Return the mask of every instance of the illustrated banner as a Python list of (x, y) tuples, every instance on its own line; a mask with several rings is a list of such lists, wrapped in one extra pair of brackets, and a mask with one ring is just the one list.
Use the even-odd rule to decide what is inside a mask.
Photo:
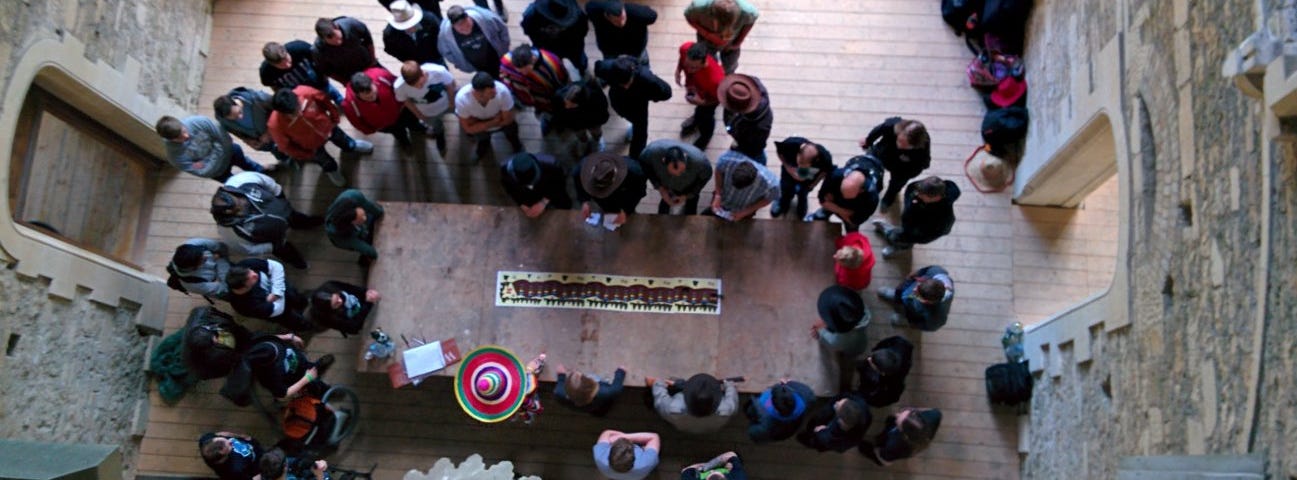
[(646, 277), (583, 273), (499, 271), (497, 275), (496, 306), (510, 307), (570, 308), (655, 313), (702, 314), (720, 315), (721, 310), (721, 280), (712, 278)]

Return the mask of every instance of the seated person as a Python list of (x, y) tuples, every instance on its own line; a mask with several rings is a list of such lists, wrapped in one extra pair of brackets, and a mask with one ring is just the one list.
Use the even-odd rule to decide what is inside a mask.
[(824, 182), (819, 191), (820, 209), (804, 218), (805, 221), (827, 220), (831, 215), (835, 215), (843, 221), (844, 227), (849, 233), (855, 231), (877, 210), (880, 192), (882, 188), (883, 168), (878, 160), (868, 155), (862, 155), (853, 158), (844, 166), (833, 171)]
[(536, 218), (549, 208), (564, 209), (572, 208), (571, 200), (567, 192), (567, 176), (552, 155), (522, 152), (511, 157), (501, 168), (500, 181), (505, 191), (519, 206), (527, 217)]
[(325, 216), (326, 234), (333, 245), (339, 248), (360, 253), (360, 263), (365, 265), (377, 258), (377, 253), (372, 245), (374, 228), (378, 220), (382, 218), (384, 211), (382, 207), (366, 198), (358, 189), (348, 189), (340, 194), (327, 211)]
[(297, 457), (289, 456), (282, 448), (273, 448), (265, 453), (259, 462), (262, 475), (261, 480), (330, 480), (327, 463), (324, 459), (312, 460), (308, 457)]
[(905, 389), (904, 381), (912, 365), (913, 344), (901, 336), (893, 336), (880, 341), (867, 356), (856, 363), (856, 368), (859, 378), (857, 392), (870, 406), (879, 408), (896, 403)]
[(249, 258), (239, 262), (231, 267), (225, 279), (230, 291), (228, 300), (235, 311), (241, 315), (269, 321), (295, 331), (309, 330), (315, 328), (303, 315), (308, 300), (287, 282), (283, 265), (274, 260), (268, 259)]
[(815, 394), (808, 385), (785, 379), (763, 391), (760, 395), (749, 402), (745, 412), (750, 422), (747, 435), (755, 443), (760, 444), (783, 440), (792, 437), (800, 427), (804, 416), (815, 399)]
[(838, 396), (829, 404), (822, 407), (809, 417), (805, 430), (796, 437), (799, 442), (820, 452), (832, 450), (840, 453), (856, 447), (861, 441), (871, 422), (870, 410), (863, 399), (853, 393), (846, 393)]
[(563, 365), (559, 365), (554, 393), (555, 398), (562, 404), (574, 409), (588, 413), (601, 418), (608, 413), (617, 397), (621, 394), (626, 373), (624, 367), (618, 367), (615, 372), (612, 381), (603, 380), (596, 376), (585, 374), (579, 371), (568, 371)]
[(812, 326), (812, 337), (819, 340), (825, 347), (841, 352), (848, 357), (854, 358), (867, 350), (866, 328), (870, 322), (871, 314), (860, 295), (853, 290), (837, 285), (825, 289), (819, 296), (817, 304), (820, 320)]
[(605, 430), (600, 435), (596, 444), (593, 448), (593, 457), (597, 468), (602, 475), (611, 480), (639, 480), (649, 477), (658, 464), (661, 441), (659, 435), (651, 432), (625, 433), (614, 430)]
[(168, 268), (168, 273), (175, 277), (185, 292), (197, 294), (207, 298), (224, 300), (228, 295), (228, 288), (224, 280), (230, 266), (228, 246), (219, 241), (205, 238), (191, 238), (176, 248)]
[(696, 434), (712, 433), (720, 430), (738, 410), (738, 394), (735, 384), (731, 381), (722, 381), (709, 374), (701, 373), (691, 377), (686, 381), (677, 379), (659, 380), (650, 377), (646, 378), (646, 383), (651, 385), (654, 407), (661, 417), (682, 432)]
[(228, 378), (220, 393), (241, 406), (251, 403), (250, 393), (251, 383), (254, 379), (277, 399), (293, 398), (301, 394), (309, 394), (319, 399), (329, 388), (320, 378), (334, 361), (333, 354), (326, 354), (316, 362), (310, 362), (305, 352), (301, 338), (291, 334), (258, 336), (244, 354), (242, 360)]
[(223, 431), (203, 434), (198, 441), (200, 453), (204, 461), (221, 480), (252, 480), (261, 474), (258, 462), (265, 451), (258, 441), (248, 435)]
[(765, 166), (758, 163), (736, 150), (728, 150), (719, 157), (715, 170), (715, 189), (710, 207), (703, 212), (704, 215), (713, 215), (731, 221), (736, 221), (751, 217), (759, 210), (779, 198), (780, 190), (778, 178)]
[(705, 463), (698, 463), (685, 467), (681, 472), (680, 480), (747, 480), (747, 476), (740, 458), (735, 452), (731, 451), (722, 454)]
[(936, 409), (905, 408), (886, 418), (884, 430), (878, 434), (873, 443), (864, 441), (858, 447), (860, 452), (868, 459), (881, 466), (886, 466), (895, 461), (911, 457), (925, 449), (929, 446), (939, 427), (942, 417), (940, 410)]
[(375, 290), (338, 281), (326, 281), (311, 294), (311, 303), (310, 318), (313, 323), (340, 331), (344, 337), (360, 333), (368, 314), (375, 304), (381, 299), (381, 295)]
[(246, 328), (234, 322), (230, 316), (209, 306), (203, 306), (192, 309), (186, 324), (184, 355), (190, 370), (200, 379), (209, 379), (218, 378), (228, 375), (238, 363), (244, 350), (250, 345), (252, 334)]

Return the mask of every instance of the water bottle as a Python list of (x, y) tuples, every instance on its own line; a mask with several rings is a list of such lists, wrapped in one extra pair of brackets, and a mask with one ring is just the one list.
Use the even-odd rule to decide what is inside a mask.
[(1024, 330), (1021, 322), (1014, 322), (1006, 328), (1005, 332), (1002, 338), (1002, 345), (1008, 362), (1013, 363), (1017, 363), (1022, 361), (1024, 356), (1023, 339)]
[(389, 336), (384, 333), (381, 329), (376, 329), (371, 332), (371, 337), (375, 341), (368, 346), (364, 359), (368, 360), (388, 358), (394, 350), (394, 345)]

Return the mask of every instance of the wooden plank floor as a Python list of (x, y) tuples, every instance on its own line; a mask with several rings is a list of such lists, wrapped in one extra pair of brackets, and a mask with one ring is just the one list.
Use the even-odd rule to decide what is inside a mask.
[[(981, 104), (963, 78), (968, 52), (941, 22), (936, 1), (868, 0), (864, 2), (757, 0), (763, 14), (744, 48), (740, 71), (761, 77), (770, 91), (776, 118), (772, 140), (798, 134), (825, 144), (841, 163), (857, 152), (856, 141), (886, 116), (901, 115), (923, 119), (933, 136), (933, 174), (956, 180), (965, 191), (956, 208), (959, 221), (951, 235), (874, 269), (875, 286), (893, 284), (914, 268), (935, 263), (949, 267), (959, 286), (949, 325), (936, 333), (903, 332), (918, 344), (917, 362), (901, 405), (940, 407), (946, 415), (936, 443), (919, 458), (879, 470), (857, 454), (818, 454), (792, 442), (756, 447), (745, 440), (743, 423), (737, 420), (719, 434), (694, 439), (676, 434), (641, 403), (638, 389), (631, 389), (607, 419), (597, 420), (568, 412), (552, 403), (536, 425), (483, 426), (464, 417), (451, 398), (449, 382), (440, 378), (416, 390), (392, 391), (383, 378), (354, 375), (360, 339), (322, 333), (309, 341), (311, 354), (335, 353), (339, 360), (329, 375), (331, 381), (355, 386), (364, 400), (363, 429), (334, 461), (351, 467), (379, 464), (378, 479), (394, 479), (410, 468), (428, 469), (440, 456), (459, 460), (478, 452), (489, 461), (513, 460), (519, 472), (551, 478), (592, 478), (589, 447), (601, 428), (659, 431), (664, 434), (664, 453), (656, 478), (673, 478), (680, 467), (728, 450), (740, 451), (757, 479), (877, 477), (881, 479), (1018, 478), (1019, 470), (1017, 418), (993, 409), (986, 403), (981, 371), (1002, 358), (998, 340), (1003, 326), (1014, 318), (1034, 320), (1087, 295), (1050, 275), (1060, 263), (1084, 275), (1088, 289), (1111, 276), (1112, 249), (1078, 248), (1115, 236), (1115, 180), (1089, 198), (1085, 210), (1073, 212), (1012, 207), (1008, 194), (979, 195), (962, 176), (962, 160), (980, 140)], [(312, 23), (317, 16), (353, 15), (367, 22), (378, 41), (387, 15), (372, 0), (215, 0), (211, 48), (199, 112), (210, 115), (210, 100), (237, 85), (255, 86), (263, 42), (313, 38)], [(385, 135), (369, 137), (378, 147), (373, 155), (341, 161), (352, 185), (379, 200), (507, 205), (492, 167), (471, 160), (458, 136), (452, 133), (449, 159), (441, 159), (431, 147), (404, 153)], [(244, 431), (273, 442), (273, 433), (257, 410), (234, 408), (216, 394), (219, 385), (208, 381), (175, 406), (167, 406), (154, 394), (149, 424), (137, 464), (139, 473), (208, 474), (197, 454), (195, 440), (203, 432), (221, 429)], [(206, 209), (213, 182), (167, 172), (160, 181), (147, 246), (147, 269), (161, 275), (174, 246), (188, 237), (216, 234)], [(289, 271), (296, 286), (309, 289), (326, 280), (364, 281), (353, 254), (332, 248), (319, 232), (294, 232), (293, 237), (312, 263), (309, 272)], [(686, 0), (648, 2), (662, 15), (651, 31), (650, 53), (656, 73), (670, 81), (678, 45), (694, 36), (680, 15)], [(299, 210), (321, 213), (340, 190), (323, 180), (315, 166), (276, 174)], [(691, 112), (677, 86), (674, 100), (653, 105), (649, 139), (674, 137), (679, 122)], [(174, 294), (168, 311), (168, 332), (180, 327), (187, 311), (202, 301)], [(526, 1), (507, 0), (513, 45), (525, 41), (518, 23)], [(806, 337), (805, 349), (817, 348), (805, 331), (814, 314), (808, 298), (807, 318), (789, 320), (788, 336)], [(528, 149), (544, 149), (534, 117), (524, 113), (522, 134)], [(610, 148), (620, 148), (625, 122), (616, 117), (604, 128)], [(714, 159), (729, 143), (720, 131), (707, 152)], [(876, 321), (869, 334), (879, 339), (899, 331)], [(658, 198), (650, 193), (640, 211), (651, 211)], [(380, 53), (380, 62), (393, 69), (396, 61)], [(1096, 233), (1095, 225), (1113, 229), (1110, 237)]]

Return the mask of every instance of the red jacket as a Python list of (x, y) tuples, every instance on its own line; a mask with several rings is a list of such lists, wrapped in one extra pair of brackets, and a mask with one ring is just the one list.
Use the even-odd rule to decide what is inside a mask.
[(372, 80), (377, 96), (376, 101), (372, 102), (365, 101), (357, 97), (349, 83), (346, 89), (342, 110), (349, 122), (358, 130), (365, 134), (372, 134), (379, 130), (386, 128), (396, 123), (404, 105), (395, 98), (394, 91), (395, 75), (383, 68), (378, 66), (368, 68), (363, 72)]
[(340, 118), (339, 111), (325, 93), (306, 85), (299, 85), (293, 89), (299, 100), (299, 114), (291, 117), (278, 112), (272, 112), (267, 122), (269, 131), (278, 149), (292, 158), (306, 161), (314, 159), (316, 153), (329, 139), (334, 128), (338, 125)]
[(871, 271), (875, 264), (875, 260), (871, 245), (866, 237), (858, 232), (851, 232), (839, 239), (835, 244), (838, 249), (848, 246), (852, 246), (861, 249), (863, 253), (862, 263), (858, 268), (852, 269), (844, 268), (841, 264), (835, 263), (836, 284), (854, 290), (861, 290), (867, 288), (872, 280)]

